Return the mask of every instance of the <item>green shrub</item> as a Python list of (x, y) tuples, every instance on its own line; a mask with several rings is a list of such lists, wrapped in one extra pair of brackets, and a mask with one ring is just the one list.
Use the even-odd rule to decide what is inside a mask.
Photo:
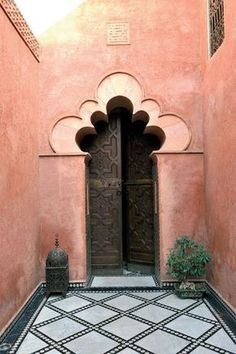
[(203, 276), (205, 272), (205, 268), (206, 264), (210, 261), (210, 257), (204, 246), (193, 241), (187, 236), (181, 236), (175, 243), (174, 248), (169, 250), (168, 258), (167, 263), (167, 270), (169, 275), (174, 278), (181, 282), (185, 282), (189, 279)]

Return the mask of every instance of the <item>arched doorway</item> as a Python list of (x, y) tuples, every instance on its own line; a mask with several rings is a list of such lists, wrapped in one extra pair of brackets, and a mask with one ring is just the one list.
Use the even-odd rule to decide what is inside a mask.
[(153, 166), (149, 156), (152, 151), (160, 148), (160, 141), (156, 136), (149, 134), (143, 134), (145, 123), (141, 120), (131, 122), (131, 113), (126, 109), (121, 107), (110, 111), (108, 123), (99, 120), (95, 125), (97, 135), (87, 135), (80, 144), (82, 150), (90, 153), (92, 158), (89, 167), (89, 232), (91, 239), (91, 260), (92, 274), (122, 274), (124, 269), (144, 273), (154, 273), (155, 260), (154, 229)]

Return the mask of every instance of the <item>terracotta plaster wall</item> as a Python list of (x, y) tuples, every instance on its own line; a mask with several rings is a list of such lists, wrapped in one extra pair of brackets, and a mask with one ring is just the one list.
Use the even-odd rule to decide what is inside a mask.
[(86, 216), (85, 175), (86, 171), (85, 160), (85, 156), (55, 156), (40, 156), (40, 198), (41, 210), (40, 214), (41, 234), (41, 251), (40, 255), (41, 271), (42, 280), (45, 280), (45, 262), (49, 251), (54, 247), (55, 241), (55, 235), (58, 233), (60, 245), (66, 252), (69, 257), (69, 267), (70, 281), (86, 281)]
[(158, 183), (159, 197), (157, 201), (159, 208), (160, 261), (160, 274), (161, 280), (171, 279), (166, 273), (166, 265), (168, 250), (173, 247), (176, 239), (181, 236), (186, 235), (199, 242), (206, 243), (205, 211), (204, 200), (203, 167), (203, 154), (169, 153), (157, 154), (154, 155), (157, 160), (158, 172)]
[(236, 51), (236, 27), (235, 23), (236, 13), (236, 2), (233, 0), (228, 0), (224, 2), (225, 6), (225, 40), (213, 57), (208, 59), (203, 89), (205, 99), (204, 110), (204, 119), (205, 161), (206, 196), (208, 237), (208, 243), (213, 258), (208, 279), (210, 283), (230, 304), (236, 308), (236, 220), (236, 153), (236, 124), (235, 120), (236, 102), (235, 94), (236, 90), (236, 69), (235, 65)]
[[(86, 0), (73, 12), (51, 28), (40, 38), (42, 51), (41, 60), (41, 106), (40, 153), (50, 153), (51, 149), (48, 142), (48, 135), (54, 122), (65, 115), (78, 114), (80, 104), (85, 100), (94, 98), (96, 88), (100, 80), (109, 74), (120, 70), (132, 74), (139, 80), (145, 91), (145, 96), (154, 98), (160, 103), (162, 112), (173, 112), (182, 116), (190, 127), (193, 133), (190, 149), (202, 150), (202, 111), (200, 85), (202, 76), (203, 60), (202, 54), (206, 45), (201, 38), (199, 29), (203, 26), (205, 19), (204, 14), (206, 9), (202, 0), (191, 1), (187, 0), (174, 1), (170, 0), (114, 0), (110, 1), (102, 0)], [(107, 23), (113, 21), (127, 21), (130, 26), (130, 45), (107, 46)]]
[(1, 163), (0, 174), (0, 196), (1, 200), (0, 213), (0, 333), (8, 322), (16, 313), (39, 282), (38, 260), (39, 248), (39, 226), (38, 215), (39, 211), (38, 194), (38, 68), (39, 64), (12, 25), (0, 6), (0, 159)]

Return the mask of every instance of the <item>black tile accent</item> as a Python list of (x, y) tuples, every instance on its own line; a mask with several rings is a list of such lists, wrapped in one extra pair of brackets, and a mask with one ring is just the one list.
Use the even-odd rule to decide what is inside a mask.
[(219, 296), (210, 286), (209, 284), (206, 284), (207, 290), (205, 297), (205, 298), (213, 308), (220, 317), (223, 320), (233, 333), (235, 337), (234, 339), (236, 339), (236, 315), (232, 310)]
[(45, 298), (45, 289), (40, 285), (36, 290), (29, 300), (25, 305), (9, 327), (7, 329), (0, 338), (0, 354), (8, 353), (12, 346), (21, 335), (23, 331), (29, 323), (31, 319), (36, 312), (39, 308)]

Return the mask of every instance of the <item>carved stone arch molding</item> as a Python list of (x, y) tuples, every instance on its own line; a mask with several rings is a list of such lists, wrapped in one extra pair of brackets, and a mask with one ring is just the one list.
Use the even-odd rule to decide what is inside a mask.
[(123, 72), (115, 72), (105, 77), (98, 85), (95, 94), (95, 99), (89, 99), (85, 101), (80, 105), (78, 115), (69, 115), (62, 117), (56, 121), (52, 128), (49, 139), (52, 149), (57, 153), (80, 153), (79, 143), (84, 136), (88, 134), (96, 134), (94, 123), (99, 120), (107, 121), (108, 115), (113, 108), (121, 106), (130, 110), (133, 115), (132, 117), (133, 121), (140, 119), (144, 120), (147, 124), (144, 133), (151, 133), (157, 135), (160, 139), (162, 144), (159, 151), (183, 151), (189, 146), (191, 139), (191, 132), (184, 120), (178, 114), (161, 112), (161, 107), (155, 99), (145, 97), (143, 87), (135, 77), (130, 74)]

